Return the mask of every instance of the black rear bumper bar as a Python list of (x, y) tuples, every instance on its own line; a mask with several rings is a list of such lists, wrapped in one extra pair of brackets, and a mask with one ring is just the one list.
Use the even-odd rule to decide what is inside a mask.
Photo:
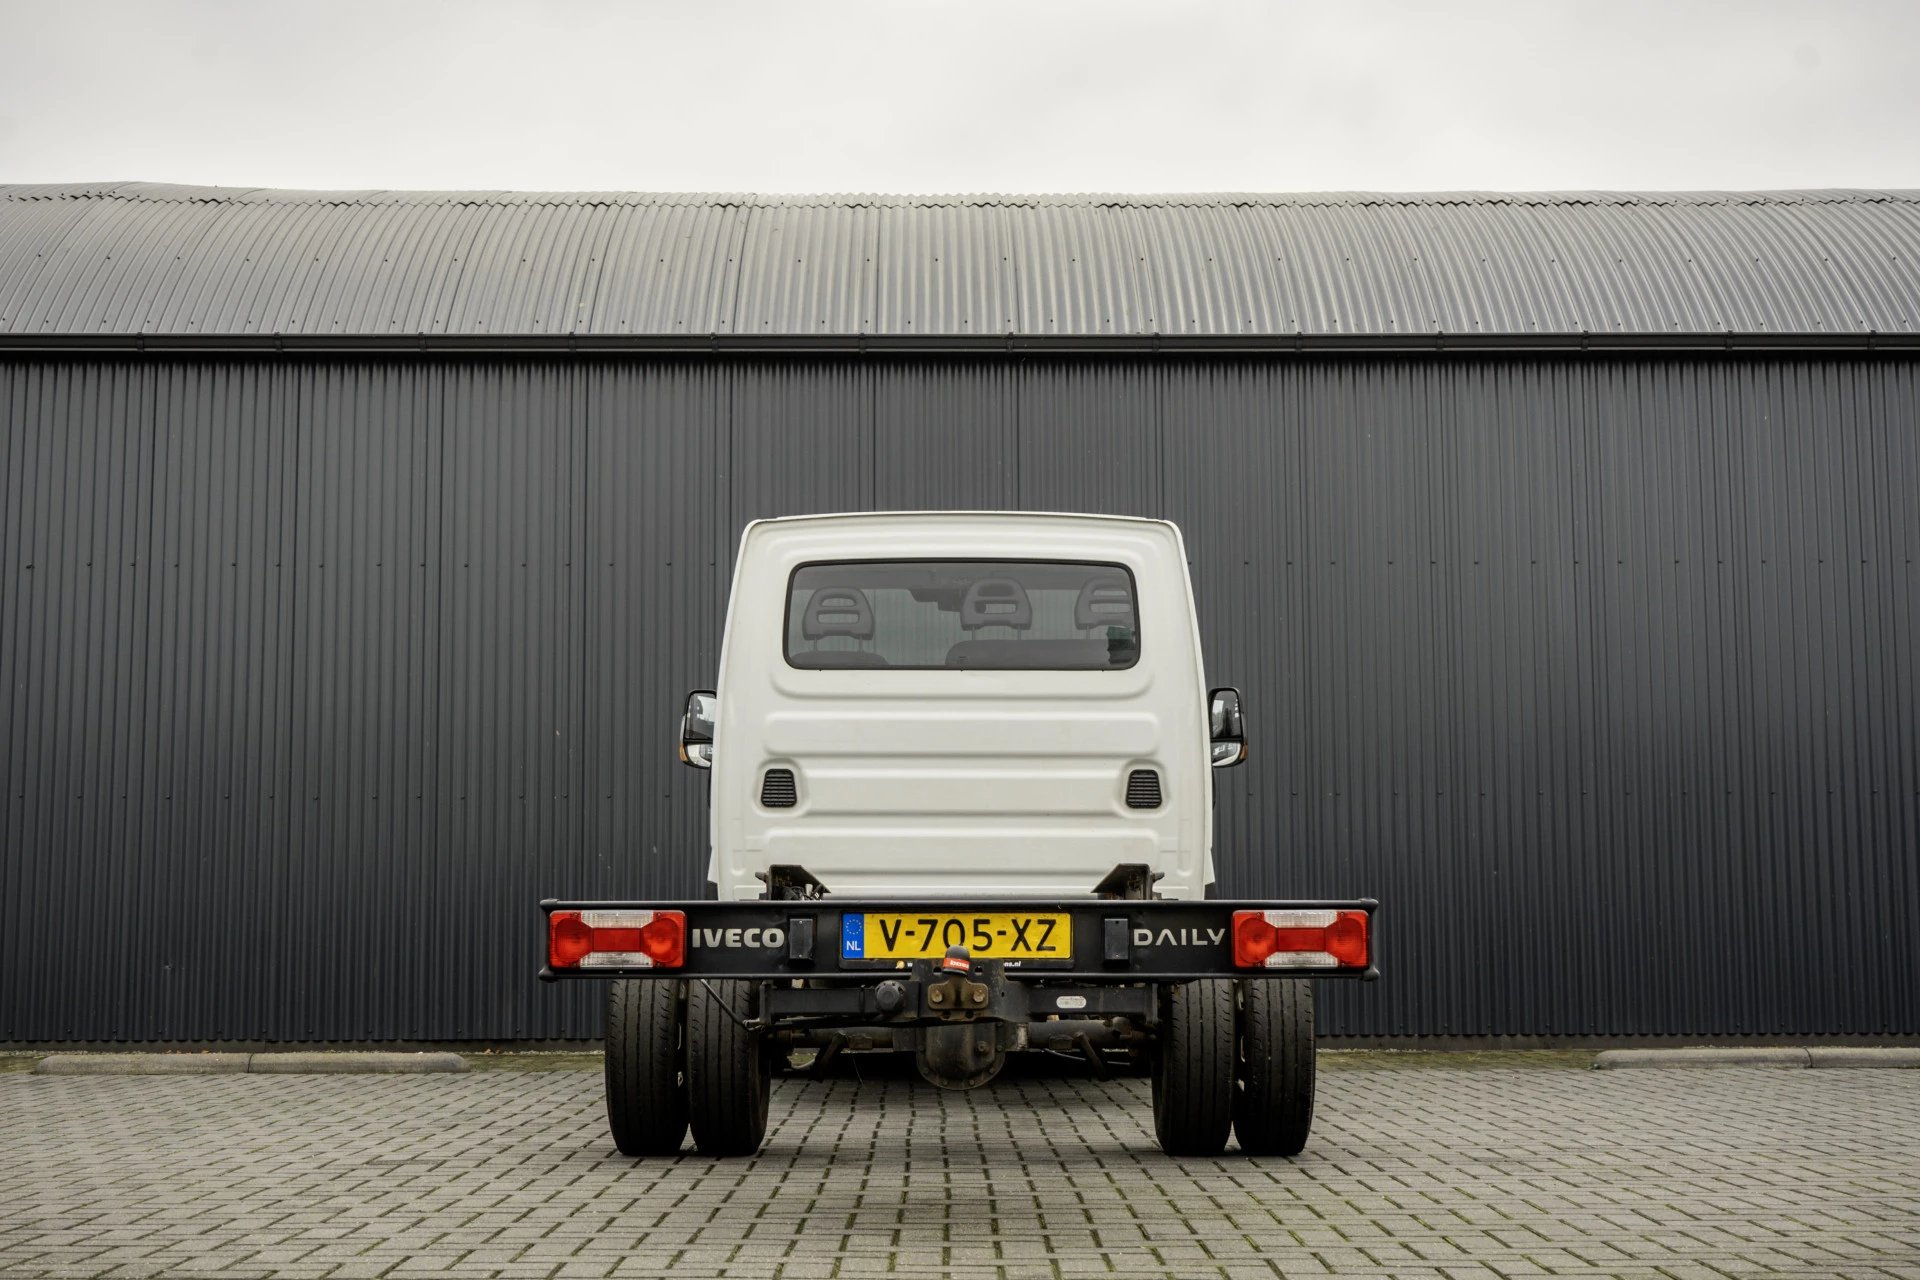
[[(1001, 962), (1008, 980), (1064, 980), (1076, 983), (1188, 981), (1201, 978), (1258, 976), (1369, 979), (1378, 978), (1377, 902), (1371, 899), (1301, 901), (1033, 899), (860, 900), (812, 899), (787, 900), (648, 902), (543, 900), (541, 911), (677, 911), (685, 914), (687, 927), (686, 963), (676, 968), (541, 968), (540, 979), (711, 977), (873, 983), (909, 967), (907, 962), (856, 958), (851, 939), (870, 912), (945, 917), (1003, 913), (1058, 913), (1070, 916), (1071, 948), (1066, 958)], [(1363, 968), (1240, 968), (1233, 963), (1232, 916), (1242, 910), (1362, 910), (1368, 915), (1369, 963)]]

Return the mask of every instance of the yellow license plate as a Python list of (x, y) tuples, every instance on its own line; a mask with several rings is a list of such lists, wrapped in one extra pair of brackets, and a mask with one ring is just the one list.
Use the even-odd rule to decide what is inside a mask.
[(1026, 960), (1067, 960), (1071, 958), (1071, 917), (1065, 913), (850, 913), (843, 916), (842, 955), (847, 960), (913, 960), (942, 958), (953, 945), (965, 946), (975, 959)]

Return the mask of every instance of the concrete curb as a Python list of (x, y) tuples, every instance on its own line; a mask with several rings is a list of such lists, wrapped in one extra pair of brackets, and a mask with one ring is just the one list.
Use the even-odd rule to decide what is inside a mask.
[(1602, 1051), (1595, 1056), (1593, 1069), (1668, 1068), (1740, 1066), (1806, 1067), (1809, 1062), (1808, 1049), (1795, 1047), (1690, 1047), (1667, 1049), (1623, 1049)]
[(1593, 1069), (1676, 1068), (1737, 1066), (1757, 1066), (1803, 1068), (1920, 1068), (1920, 1047), (1862, 1047), (1834, 1046), (1830, 1047), (1695, 1047), (1664, 1049), (1623, 1049), (1602, 1051), (1595, 1056)]
[(1834, 1046), (1810, 1048), (1810, 1068), (1891, 1068), (1920, 1069), (1920, 1047), (1862, 1047)]
[(164, 1054), (155, 1053), (65, 1053), (51, 1055), (40, 1060), (33, 1069), (33, 1074), (74, 1076), (125, 1075), (238, 1074), (247, 1072), (251, 1055), (243, 1053)]
[(301, 1051), (272, 1053), (67, 1053), (47, 1055), (33, 1069), (34, 1074), (63, 1076), (221, 1074), (392, 1074), (465, 1073), (471, 1067), (458, 1053), (328, 1052)]
[(471, 1069), (462, 1055), (450, 1052), (350, 1052), (294, 1051), (253, 1054), (249, 1071), (256, 1074), (393, 1074), (462, 1073)]

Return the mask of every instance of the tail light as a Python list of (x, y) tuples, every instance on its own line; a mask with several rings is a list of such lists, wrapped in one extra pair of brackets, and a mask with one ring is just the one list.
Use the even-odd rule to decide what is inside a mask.
[(1308, 910), (1235, 911), (1232, 924), (1235, 965), (1242, 968), (1367, 968), (1370, 958), (1369, 919), (1364, 911), (1320, 909)]
[(549, 966), (554, 969), (599, 967), (618, 968), (677, 968), (685, 965), (686, 921), (682, 911), (585, 911), (552, 911), (549, 916)]

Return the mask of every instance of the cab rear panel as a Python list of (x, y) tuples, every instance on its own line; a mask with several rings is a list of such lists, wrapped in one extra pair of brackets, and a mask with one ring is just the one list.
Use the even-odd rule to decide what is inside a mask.
[[(801, 866), (836, 895), (880, 896), (1085, 894), (1118, 864), (1149, 865), (1165, 898), (1200, 898), (1212, 874), (1205, 690), (1184, 554), (1176, 528), (1163, 522), (1105, 517), (953, 514), (822, 517), (756, 522), (742, 539), (722, 658), (712, 795), (712, 878), (722, 899), (757, 898), (771, 865)], [(1075, 572), (1097, 593), (1102, 582), (1125, 584), (1137, 646), (1124, 663), (1067, 670), (1118, 625), (1076, 612)], [(1005, 602), (968, 596), (966, 582), (1007, 593)], [(1051, 564), (1067, 585), (1050, 589), (1040, 574)], [(882, 556), (897, 576), (889, 580), (868, 566)], [(889, 585), (916, 566), (923, 578), (908, 585)]]

